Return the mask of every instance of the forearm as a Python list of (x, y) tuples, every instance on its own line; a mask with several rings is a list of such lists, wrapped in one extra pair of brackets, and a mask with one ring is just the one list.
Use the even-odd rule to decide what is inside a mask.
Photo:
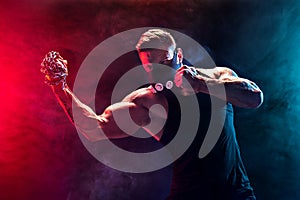
[(94, 141), (104, 139), (103, 134), (99, 133), (99, 122), (98, 117), (92, 109), (86, 105), (81, 102), (66, 84), (62, 88), (62, 83), (58, 85), (52, 86), (51, 87), (58, 101), (67, 115), (70, 120), (76, 127), (78, 131), (88, 139), (92, 141)]
[(193, 84), (197, 87), (194, 89), (198, 92), (201, 92), (212, 95), (239, 107), (250, 108), (256, 108), (260, 106), (263, 100), (263, 94), (256, 84), (246, 79), (240, 78), (213, 79), (205, 77), (198, 75), (196, 79), (197, 84)]
[(134, 109), (135, 104), (128, 102), (122, 102), (114, 104), (105, 109), (105, 110), (101, 115), (97, 115), (92, 109), (80, 101), (67, 85), (62, 89), (61, 85), (57, 86), (51, 86), (58, 100), (66, 113), (79, 132), (86, 138), (90, 141), (96, 141), (106, 139), (108, 138), (113, 139), (128, 137), (131, 134), (133, 134), (141, 127), (134, 124), (133, 123), (130, 116), (129, 109)]
[(225, 80), (223, 81), (224, 83), (228, 101), (232, 102), (232, 104), (233, 104), (240, 107), (251, 108), (257, 108), (262, 104), (263, 100), (263, 93), (255, 83), (246, 79), (240, 78), (239, 79), (235, 81)]
[[(60, 85), (52, 85), (51, 88), (53, 92), (59, 103), (65, 112), (71, 122), (74, 123), (72, 109), (72, 96), (65, 90), (63, 90), (62, 85), (62, 83), (58, 84)], [(64, 87), (71, 91), (67, 85), (66, 83)]]
[(117, 129), (112, 126), (113, 122), (111, 115), (103, 115), (97, 116), (95, 112), (89, 107), (80, 101), (66, 84), (66, 78), (68, 74), (67, 61), (62, 58), (58, 52), (52, 51), (47, 53), (41, 64), (41, 71), (45, 76), (45, 83), (51, 87), (58, 101), (62, 107), (72, 123), (76, 126), (77, 130), (82, 134), (88, 139), (92, 141), (108, 138), (104, 134), (102, 130), (104, 130), (113, 137), (125, 136), (121, 134)]

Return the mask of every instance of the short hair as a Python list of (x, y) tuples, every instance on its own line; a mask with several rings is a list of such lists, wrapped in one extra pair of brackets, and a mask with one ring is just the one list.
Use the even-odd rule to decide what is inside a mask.
[(176, 45), (175, 41), (172, 35), (168, 32), (164, 30), (160, 29), (151, 29), (142, 34), (136, 46), (136, 49), (140, 51), (140, 50), (147, 49), (167, 49), (171, 46), (174, 46), (174, 51), (176, 47)]

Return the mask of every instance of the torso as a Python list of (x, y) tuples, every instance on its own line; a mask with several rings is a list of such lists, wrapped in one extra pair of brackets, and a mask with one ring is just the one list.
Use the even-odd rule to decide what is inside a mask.
[[(212, 111), (211, 106), (211, 100), (217, 101), (221, 100), (199, 92), (196, 96), (200, 112), (199, 128), (193, 142), (185, 153), (178, 159), (174, 162), (173, 179), (171, 191), (171, 197), (178, 197), (182, 196), (189, 199), (219, 199), (225, 200), (238, 198), (236, 196), (249, 194), (249, 196), (254, 195), (240, 156), (239, 146), (236, 140), (235, 131), (233, 123), (233, 110), (232, 105), (225, 102), (218, 104), (222, 106), (212, 112), (225, 112), (225, 120), (223, 128), (219, 137), (214, 147), (208, 155), (203, 158), (199, 158), (198, 154), (211, 122), (211, 117)], [(163, 130), (163, 135), (160, 141), (162, 144), (166, 145), (171, 141), (177, 133), (181, 118), (180, 105), (176, 96), (171, 90), (165, 89), (159, 92), (153, 92), (153, 87), (147, 87), (139, 89), (124, 99), (126, 101), (131, 101), (149, 108), (155, 104), (159, 104), (163, 106), (167, 112), (167, 120)], [(210, 70), (199, 70), (200, 73), (204, 73), (211, 78), (219, 78), (223, 75), (228, 73), (225, 68), (215, 68)], [(182, 97), (186, 99), (193, 98), (194, 95)], [(190, 134), (190, 130), (186, 130), (185, 134)], [(157, 116), (160, 115), (158, 110)]]
[[(233, 122), (233, 109), (231, 105), (225, 103), (216, 110), (224, 111), (225, 115), (225, 120), (222, 132), (211, 152), (205, 157), (200, 159), (198, 154), (210, 124), (211, 116), (211, 98), (215, 101), (222, 101), (199, 92), (196, 96), (199, 104), (200, 113), (199, 128), (196, 136), (193, 142), (185, 153), (173, 163), (174, 168), (173, 173), (173, 177), (171, 193), (174, 197), (182, 195), (190, 199), (197, 199), (202, 196), (205, 199), (232, 199), (238, 192), (252, 194), (252, 190), (240, 156), (239, 147), (236, 140), (235, 132)], [(148, 108), (155, 104), (162, 104), (166, 109), (168, 113), (166, 123), (164, 127), (161, 143), (166, 145), (173, 139), (176, 134), (181, 121), (181, 115), (180, 106), (176, 96), (171, 90), (164, 89), (164, 91), (153, 93), (153, 88), (148, 87), (137, 90), (131, 97), (130, 100), (143, 103)], [(185, 134), (190, 134), (190, 130), (186, 130)], [(185, 99), (193, 98), (191, 96), (186, 96)]]

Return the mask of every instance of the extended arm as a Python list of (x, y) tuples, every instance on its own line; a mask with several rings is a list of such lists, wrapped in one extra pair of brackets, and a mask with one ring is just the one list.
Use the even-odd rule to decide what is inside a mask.
[[(62, 88), (62, 84), (55, 86), (51, 86), (54, 93), (60, 104), (70, 119), (76, 127), (79, 132), (84, 135), (87, 139), (91, 141), (95, 141), (110, 138), (119, 138), (128, 137), (128, 134), (134, 134), (141, 126), (146, 125), (149, 121), (148, 109), (144, 107), (138, 105), (132, 102), (124, 101), (114, 104), (106, 108), (102, 114), (98, 115), (89, 107), (80, 101), (76, 96), (65, 83)], [(134, 121), (134, 126), (132, 123), (132, 118)], [(134, 115), (130, 115), (131, 112)], [(119, 119), (117, 121), (114, 119)]]
[(119, 138), (126, 137), (130, 134), (134, 134), (141, 126), (146, 126), (149, 121), (149, 111), (147, 107), (132, 101), (123, 101), (107, 107), (101, 115), (97, 115), (92, 109), (80, 101), (67, 85), (66, 82), (66, 78), (68, 74), (67, 61), (60, 56), (58, 52), (50, 51), (45, 57), (41, 65), (41, 72), (45, 74), (45, 82), (50, 85), (56, 97), (71, 121), (72, 121), (81, 134), (91, 141), (95, 141), (110, 138)]
[[(255, 83), (247, 79), (241, 78), (237, 76), (235, 72), (228, 68), (222, 67), (217, 67), (213, 69), (194, 69), (194, 73), (190, 73), (188, 69), (184, 66), (178, 70), (175, 78), (175, 82), (178, 87), (184, 87), (183, 85), (182, 76), (184, 76), (190, 83), (194, 90), (194, 91), (209, 94), (231, 103), (236, 106), (247, 108), (257, 108), (262, 104), (263, 100), (263, 93)], [(223, 87), (225, 90), (225, 95), (219, 92)]]

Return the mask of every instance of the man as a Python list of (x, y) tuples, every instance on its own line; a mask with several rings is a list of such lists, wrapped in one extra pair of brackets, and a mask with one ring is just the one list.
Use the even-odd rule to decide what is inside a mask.
[[(80, 101), (71, 91), (66, 84), (67, 69), (65, 61), (55, 52), (48, 53), (48, 58), (44, 60), (42, 70), (46, 75), (46, 81), (52, 88), (61, 104), (77, 128), (83, 135), (91, 141), (95, 141), (110, 138), (121, 138), (130, 136), (125, 130), (130, 129), (134, 132), (141, 128), (145, 129), (152, 136), (163, 144), (168, 144), (177, 133), (180, 120), (180, 107), (171, 91), (173, 89), (186, 99), (196, 96), (200, 110), (201, 110), (198, 130), (194, 140), (186, 152), (173, 163), (173, 177), (171, 191), (168, 199), (204, 199), (211, 200), (215, 199), (230, 200), (251, 200), (255, 198), (243, 165), (235, 135), (233, 123), (233, 110), (232, 105), (247, 108), (256, 108), (260, 106), (263, 100), (263, 94), (256, 84), (249, 80), (238, 77), (236, 73), (227, 67), (216, 67), (209, 69), (204, 69), (183, 65), (183, 52), (180, 48), (176, 48), (176, 43), (170, 33), (160, 29), (152, 29), (143, 33), (136, 47), (140, 59), (145, 70), (148, 74), (149, 84), (131, 93), (121, 101), (106, 108), (102, 114), (98, 115), (91, 109)], [(223, 102), (217, 109), (225, 112), (224, 125), (213, 149), (203, 158), (199, 158), (198, 153), (207, 132), (213, 112), (212, 101)], [(175, 75), (171, 73), (163, 75), (166, 77), (165, 83), (157, 83), (157, 77), (161, 72), (157, 70), (159, 65), (165, 65), (176, 71)], [(126, 126), (128, 119), (128, 112), (137, 126), (130, 126), (120, 129), (115, 119), (123, 120)], [(56, 62), (56, 67), (50, 67), (47, 63), (49, 57)], [(81, 114), (75, 121), (72, 117), (72, 111)], [(165, 123), (162, 129), (158, 132), (158, 128), (163, 120)], [(153, 109), (153, 105), (160, 105), (162, 109)], [(106, 136), (99, 134), (98, 129), (103, 130)], [(219, 92), (221, 87), (225, 90), (225, 95)], [(75, 102), (72, 109), (72, 100)], [(171, 74), (173, 78), (169, 79)]]

